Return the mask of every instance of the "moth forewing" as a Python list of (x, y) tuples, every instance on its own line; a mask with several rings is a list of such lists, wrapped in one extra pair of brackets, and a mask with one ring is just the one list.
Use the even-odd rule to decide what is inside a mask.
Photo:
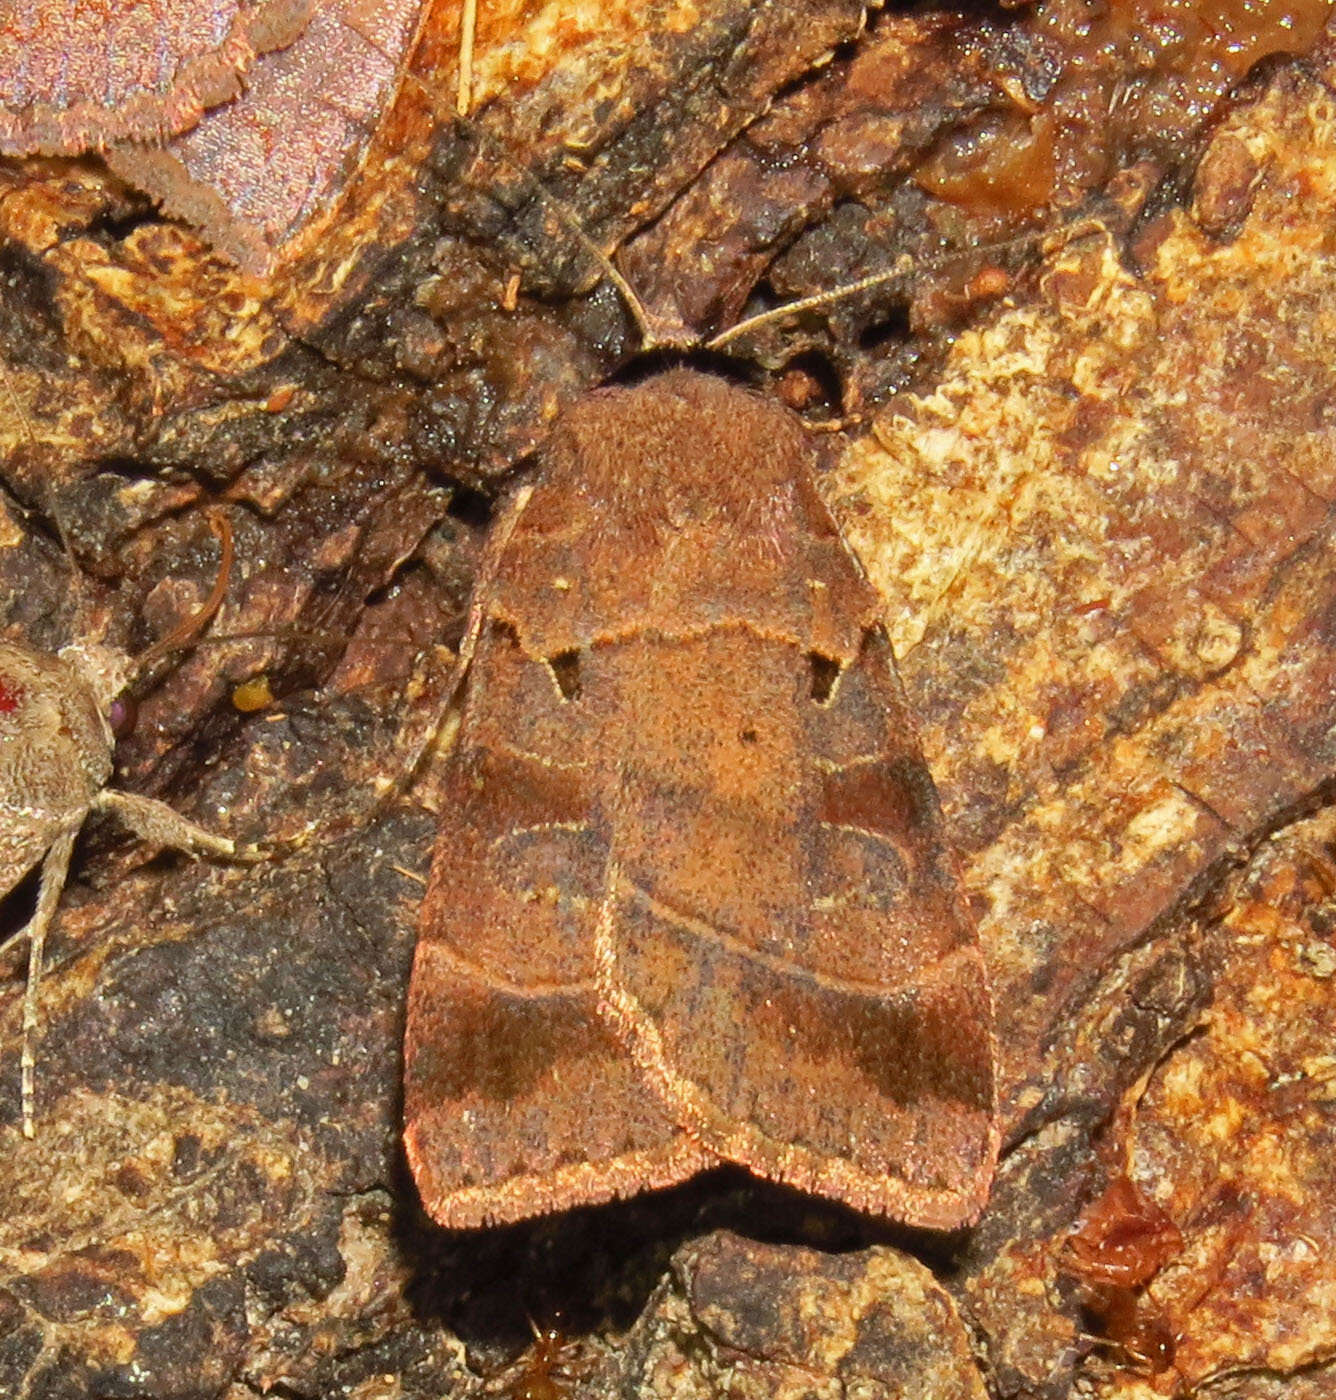
[(405, 1147), (423, 1202), (439, 1223), (458, 1228), (510, 1221), (676, 1182), (718, 1160), (680, 1129), (644, 1091), (635, 1067), (598, 1011), (583, 877), (603, 843), (585, 774), (597, 764), (597, 745), (580, 712), (570, 709), (548, 654), (525, 652), (505, 604), (502, 578), (545, 532), (544, 500), (527, 484), (512, 498), (489, 539), (460, 656), (458, 683), (462, 712), (448, 764), (435, 857), (422, 911), (409, 998), (405, 1059)]
[(429, 1210), (447, 1225), (562, 1208), (675, 1181), (720, 1158), (867, 1210), (942, 1229), (967, 1221), (982, 1207), (996, 1154), (991, 1010), (979, 948), (871, 590), (817, 495), (803, 430), (792, 414), (709, 376), (677, 370), (632, 389), (593, 393), (557, 425), (532, 496), (494, 560), (474, 611), (480, 622), (413, 976), (406, 1047), (407, 1149)]

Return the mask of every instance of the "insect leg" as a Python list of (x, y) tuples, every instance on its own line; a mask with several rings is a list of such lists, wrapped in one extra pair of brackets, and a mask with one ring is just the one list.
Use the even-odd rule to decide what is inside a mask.
[(17, 937), (27, 937), (29, 944), (29, 966), (23, 1006), (21, 1061), (21, 1110), (23, 1135), (31, 1139), (34, 1135), (34, 1096), (35, 1062), (34, 1043), (37, 1025), (38, 1001), (46, 933), (53, 919), (66, 880), (77, 827), (57, 836), (43, 860), (38, 897), (33, 917)]
[(96, 809), (113, 813), (136, 834), (150, 843), (199, 855), (210, 855), (228, 858), (261, 859), (260, 853), (252, 849), (238, 847), (231, 838), (218, 835), (192, 822), (166, 804), (146, 796), (108, 788), (99, 793), (94, 805)]

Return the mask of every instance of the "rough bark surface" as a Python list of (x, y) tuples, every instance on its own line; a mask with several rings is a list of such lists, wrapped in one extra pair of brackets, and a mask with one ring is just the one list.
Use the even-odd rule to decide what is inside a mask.
[[(19, 1134), (20, 951), (8, 954), (0, 1026), (0, 1394), (31, 1397), (568, 1395), (1323, 1396), (1336, 1387), (1336, 1058), (1336, 522), (1336, 96), (1327, 4), (1252, 7), (1051, 4), (875, 9), (847, 1), (483, 5), (473, 117), (450, 121), (458, 6), (430, 6), (409, 65), (336, 203), (267, 225), (272, 273), (257, 279), (96, 161), (33, 156), (0, 165), (0, 627), (44, 651), (90, 635), (138, 652), (207, 594), (218, 550), (196, 507), (221, 502), (237, 533), (237, 563), (214, 635), (267, 634), (190, 652), (144, 694), (115, 778), (239, 839), (277, 842), (275, 859), (248, 868), (159, 857), (101, 825), (85, 833), (48, 952), (33, 1142)], [(1006, 1149), (993, 1199), (977, 1227), (949, 1238), (891, 1228), (724, 1171), (658, 1195), (501, 1229), (451, 1235), (424, 1221), (399, 1149), (402, 1011), (437, 796), (423, 722), (439, 702), (492, 502), (563, 404), (632, 363), (640, 333), (592, 250), (616, 254), (660, 338), (690, 342), (771, 306), (894, 267), (898, 275), (855, 297), (757, 328), (709, 363), (796, 404), (829, 443), (825, 496), (880, 592), (980, 922), (1002, 1034)], [(1072, 1273), (1064, 1243), (1091, 1202), (1124, 1175), (1182, 1234), (1182, 1250), (1113, 1310)], [(6, 934), (27, 918), (31, 880), (2, 907)], [(1144, 1354), (1153, 1323), (1173, 1355)]]

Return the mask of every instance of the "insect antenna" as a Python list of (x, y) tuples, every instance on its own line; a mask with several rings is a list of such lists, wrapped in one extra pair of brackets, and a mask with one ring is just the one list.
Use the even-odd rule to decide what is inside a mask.
[(218, 508), (210, 508), (206, 513), (208, 522), (220, 544), (220, 557), (216, 577), (209, 593), (197, 610), (184, 618), (166, 634), (135, 659), (136, 679), (147, 678), (162, 659), (192, 644), (210, 623), (223, 603), (230, 583), (235, 554), (232, 525), (226, 514)]

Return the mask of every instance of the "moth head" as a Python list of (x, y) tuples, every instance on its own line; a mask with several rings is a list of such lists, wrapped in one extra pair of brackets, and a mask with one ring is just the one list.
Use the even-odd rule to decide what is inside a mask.
[(810, 460), (811, 450), (797, 416), (756, 394), (697, 371), (671, 370), (632, 388), (619, 386), (594, 392), (567, 411), (553, 435), (547, 461), (549, 477), (564, 490), (575, 489), (605, 518), (647, 535), (732, 532), (739, 548), (788, 525), (795, 493), (792, 462)]
[(99, 712), (111, 722), (115, 702), (129, 684), (136, 670), (135, 663), (124, 652), (100, 642), (82, 641), (65, 646), (58, 654), (62, 661), (81, 676), (86, 687), (90, 691)]
[(0, 645), (0, 745), (17, 755), (37, 749), (56, 755), (63, 753), (83, 767), (109, 764), (111, 737), (104, 711), (94, 691), (76, 664), (58, 657), (44, 656), (14, 644), (4, 643)]

